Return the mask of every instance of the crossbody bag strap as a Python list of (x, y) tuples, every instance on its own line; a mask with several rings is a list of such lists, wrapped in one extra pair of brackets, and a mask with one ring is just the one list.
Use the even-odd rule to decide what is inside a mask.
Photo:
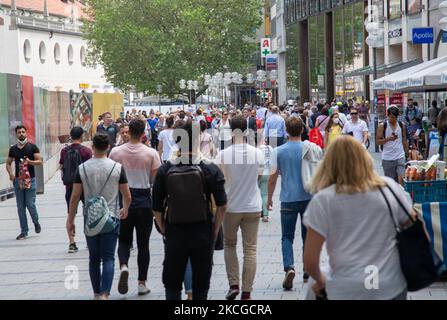
[(401, 201), (397, 196), (390, 186), (387, 184), (388, 189), (390, 190), (394, 197), (397, 201), (399, 205), (404, 211), (411, 221), (414, 222), (416, 221), (413, 217), (404, 206)]
[(387, 205), (390, 216), (395, 228), (396, 232), (399, 232), (400, 230), (394, 219), (391, 206), (389, 201), (381, 187), (379, 187), (379, 190), (383, 197)]

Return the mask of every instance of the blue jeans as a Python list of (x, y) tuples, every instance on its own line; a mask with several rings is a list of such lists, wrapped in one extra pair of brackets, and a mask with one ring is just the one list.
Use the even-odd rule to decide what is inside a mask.
[(295, 235), (296, 225), (298, 217), (298, 214), (300, 214), (301, 224), (301, 234), (303, 245), (302, 247), (304, 252), (304, 244), (306, 236), (306, 228), (303, 224), (303, 215), (310, 201), (311, 200), (306, 201), (294, 202), (287, 203), (281, 202), (281, 219), (282, 241), (282, 250), (284, 271), (286, 272), (290, 269), (294, 269), (294, 259), (293, 244)]
[[(110, 294), (114, 275), (115, 254), (119, 232), (119, 223), (117, 228), (111, 232), (102, 234), (92, 237), (86, 237), (89, 251), (89, 272), (94, 294)], [(101, 271), (101, 261), (102, 263), (102, 274)]]
[(19, 218), (21, 230), (21, 233), (27, 235), (29, 230), (28, 225), (26, 213), (27, 208), (34, 224), (37, 224), (39, 221), (37, 210), (35, 202), (36, 198), (36, 182), (35, 178), (32, 178), (31, 183), (31, 188), (27, 189), (21, 190), (18, 185), (18, 179), (14, 179), (14, 188)]
[(192, 293), (192, 271), (191, 260), (189, 257), (184, 277), (184, 286), (186, 294), (191, 293)]

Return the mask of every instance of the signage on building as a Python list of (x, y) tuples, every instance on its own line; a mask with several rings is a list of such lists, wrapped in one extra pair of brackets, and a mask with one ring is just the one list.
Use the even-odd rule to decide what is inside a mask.
[(79, 85), (79, 89), (89, 89), (90, 87), (90, 85), (86, 83), (80, 83)]
[(267, 71), (276, 70), (277, 70), (278, 66), (278, 55), (276, 54), (270, 54), (266, 56), (266, 65)]
[(412, 40), (413, 44), (422, 44), (433, 43), (434, 41), (434, 32), (432, 27), (428, 27), (430, 28), (413, 28), (412, 33)]
[(400, 106), (403, 104), (403, 97), (402, 93), (393, 93), (392, 97), (391, 95), (390, 103), (395, 105)]
[(271, 55), (271, 39), (269, 38), (261, 38), (261, 56), (262, 58), (266, 58), (270, 53)]
[(402, 28), (398, 28), (393, 30), (388, 31), (388, 37), (389, 39), (398, 38), (402, 36)]

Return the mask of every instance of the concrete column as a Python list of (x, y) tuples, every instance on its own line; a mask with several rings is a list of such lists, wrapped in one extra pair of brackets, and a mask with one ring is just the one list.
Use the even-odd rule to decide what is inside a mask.
[(327, 95), (326, 98), (328, 100), (332, 100), (335, 96), (334, 70), (334, 54), (333, 31), (333, 12), (329, 12), (325, 14), (325, 58), (326, 70), (325, 83)]
[(286, 85), (287, 81), (286, 68), (286, 54), (284, 53), (278, 55), (278, 103), (281, 104), (284, 102), (288, 103), (287, 102), (288, 97), (287, 96), (287, 90)]
[(302, 104), (306, 101), (310, 101), (310, 65), (309, 54), (308, 31), (308, 20), (304, 20), (306, 21), (299, 22), (299, 57), (299, 69), (300, 73), (299, 77), (300, 91), (300, 98)]

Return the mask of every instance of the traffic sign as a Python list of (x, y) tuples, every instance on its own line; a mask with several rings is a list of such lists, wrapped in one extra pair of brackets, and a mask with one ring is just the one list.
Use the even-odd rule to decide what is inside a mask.
[(264, 58), (271, 53), (271, 39), (269, 38), (261, 38), (261, 57)]

